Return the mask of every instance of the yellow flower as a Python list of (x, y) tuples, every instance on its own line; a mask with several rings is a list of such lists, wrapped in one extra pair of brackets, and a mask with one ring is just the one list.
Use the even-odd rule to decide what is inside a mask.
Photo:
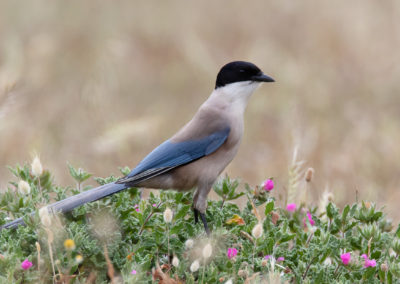
[(75, 247), (75, 243), (74, 240), (70, 239), (68, 239), (64, 241), (64, 246), (66, 250), (74, 250), (76, 246)]
[(75, 260), (77, 264), (78, 262), (78, 264), (82, 262), (83, 260), (83, 259), (82, 255), (78, 255), (80, 254), (76, 255)]

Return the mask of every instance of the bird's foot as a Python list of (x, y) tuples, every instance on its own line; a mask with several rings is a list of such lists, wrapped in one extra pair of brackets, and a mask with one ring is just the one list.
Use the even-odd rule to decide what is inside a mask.
[(200, 216), (204, 226), (204, 228), (207, 234), (207, 236), (210, 236), (210, 228), (209, 230), (208, 225), (206, 219), (205, 213), (200, 213)]
[(210, 235), (210, 229), (209, 229), (205, 214), (206, 213), (201, 213), (200, 211), (195, 208), (193, 208), (194, 213), (194, 217), (195, 223), (196, 224), (198, 223), (199, 215), (200, 215), (201, 220), (204, 226), (204, 228), (208, 236)]

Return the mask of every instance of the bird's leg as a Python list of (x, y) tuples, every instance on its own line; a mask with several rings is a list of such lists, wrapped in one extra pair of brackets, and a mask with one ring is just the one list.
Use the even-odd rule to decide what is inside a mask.
[(199, 185), (194, 195), (193, 202), (193, 206), (195, 214), (195, 222), (197, 222), (198, 218), (196, 215), (199, 214), (205, 230), (208, 236), (209, 234), (210, 236), (210, 230), (208, 226), (205, 214), (207, 206), (207, 196), (209, 192), (211, 189), (212, 183), (211, 186), (208, 182), (203, 184)]
[(209, 230), (206, 218), (205, 213), (201, 213), (200, 211), (200, 216), (204, 226), (206, 232), (209, 237), (210, 234), (210, 230)]
[(198, 219), (199, 211), (195, 208), (193, 208), (194, 214), (194, 218), (196, 225), (198, 223)]

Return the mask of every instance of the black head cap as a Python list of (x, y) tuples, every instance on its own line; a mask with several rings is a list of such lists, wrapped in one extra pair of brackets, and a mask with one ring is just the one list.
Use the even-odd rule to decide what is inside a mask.
[(274, 82), (274, 79), (264, 74), (257, 66), (252, 63), (243, 61), (235, 61), (227, 64), (222, 67), (217, 76), (216, 84), (215, 89), (222, 87), (230, 83), (245, 81), (266, 82)]

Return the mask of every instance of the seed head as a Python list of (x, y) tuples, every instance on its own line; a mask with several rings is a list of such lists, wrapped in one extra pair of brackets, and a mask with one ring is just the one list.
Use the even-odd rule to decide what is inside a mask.
[(164, 220), (167, 223), (171, 223), (173, 217), (173, 213), (171, 209), (167, 207), (163, 214)]
[(33, 175), (37, 177), (39, 177), (41, 176), (43, 172), (43, 168), (39, 158), (36, 156), (33, 160), (32, 164), (31, 165), (31, 170)]
[(179, 259), (175, 256), (174, 256), (172, 261), (172, 265), (175, 267), (178, 267), (179, 265)]
[(305, 174), (305, 178), (306, 182), (311, 182), (312, 179), (314, 174), (314, 169), (310, 167), (311, 168), (308, 168)]
[(261, 223), (257, 223), (259, 224), (256, 224), (252, 230), (252, 233), (253, 237), (257, 239), (261, 237), (263, 233), (263, 227)]
[(193, 248), (194, 242), (192, 239), (188, 239), (187, 241), (186, 239), (185, 246), (185, 247), (187, 250)]
[(209, 243), (207, 243), (204, 247), (202, 253), (203, 257), (206, 259), (208, 259), (212, 254), (212, 245)]
[(20, 180), (18, 184), (18, 191), (22, 194), (26, 195), (30, 193), (31, 189), (30, 184), (23, 180)]
[(46, 227), (50, 227), (52, 222), (51, 221), (50, 213), (49, 212), (47, 206), (40, 208), (39, 211), (39, 216), (42, 224)]
[(199, 262), (200, 261), (196, 260), (191, 264), (190, 269), (191, 272), (196, 272), (199, 268)]

